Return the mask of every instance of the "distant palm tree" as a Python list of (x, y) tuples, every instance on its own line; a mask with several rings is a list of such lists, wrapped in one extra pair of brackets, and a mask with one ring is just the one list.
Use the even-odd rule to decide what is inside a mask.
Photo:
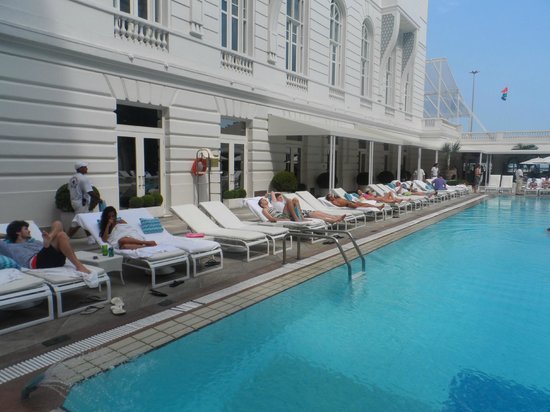
[(447, 158), (447, 170), (451, 169), (450, 168), (450, 164), (452, 155), (460, 152), (461, 146), (460, 142), (458, 141), (454, 143), (445, 143), (441, 149), (442, 153), (446, 154)]
[(540, 148), (534, 144), (524, 144), (518, 143), (511, 149), (514, 150), (537, 150)]

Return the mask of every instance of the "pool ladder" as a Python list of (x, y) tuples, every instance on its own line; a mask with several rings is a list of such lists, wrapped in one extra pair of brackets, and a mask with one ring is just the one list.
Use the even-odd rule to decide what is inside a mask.
[[(296, 231), (290, 231), (283, 239), (283, 264), (287, 264), (287, 257), (286, 242), (287, 238), (293, 236), (296, 238), (297, 250), (297, 260), (301, 259), (301, 239), (306, 238), (326, 239), (335, 243), (339, 250), (348, 268), (348, 275), (351, 281), (366, 273), (366, 265), (365, 258), (358, 246), (354, 238), (349, 231), (341, 230), (327, 230), (320, 229), (318, 230)], [(350, 262), (339, 240), (336, 236), (341, 234), (348, 237), (353, 245), (361, 261), (361, 271), (354, 273)]]

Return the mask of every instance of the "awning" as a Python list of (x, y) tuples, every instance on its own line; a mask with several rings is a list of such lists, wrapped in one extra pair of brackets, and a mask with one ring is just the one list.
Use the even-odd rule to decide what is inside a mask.
[(353, 124), (347, 126), (327, 124), (305, 120), (278, 116), (270, 114), (268, 118), (268, 135), (273, 136), (328, 136), (332, 135), (340, 137), (350, 138), (398, 145), (412, 145), (419, 146), (420, 142), (416, 142), (401, 137), (385, 136), (378, 135), (376, 130), (371, 131), (367, 130), (367, 126), (360, 126)]

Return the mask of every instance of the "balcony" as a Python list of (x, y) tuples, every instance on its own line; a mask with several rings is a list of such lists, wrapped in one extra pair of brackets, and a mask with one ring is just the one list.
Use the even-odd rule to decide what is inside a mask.
[(247, 57), (225, 50), (221, 50), (221, 64), (224, 68), (236, 71), (243, 74), (252, 75), (253, 73), (253, 61)]
[(294, 73), (288, 72), (287, 71), (286, 78), (286, 82), (287, 86), (301, 90), (307, 92), (308, 90), (308, 79), (305, 78)]
[(114, 13), (114, 34), (115, 38), (120, 38), (132, 42), (148, 46), (163, 51), (168, 51), (168, 42), (169, 38), (168, 31), (159, 25), (145, 20), (139, 19), (123, 13)]

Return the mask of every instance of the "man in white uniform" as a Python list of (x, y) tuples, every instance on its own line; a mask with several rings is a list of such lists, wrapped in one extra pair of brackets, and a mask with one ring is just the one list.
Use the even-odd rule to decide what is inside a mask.
[[(90, 212), (90, 205), (93, 198), (98, 203), (102, 201), (93, 190), (91, 183), (86, 175), (88, 171), (87, 163), (80, 161), (75, 163), (75, 168), (76, 172), (69, 181), (68, 186), (70, 194), (71, 204), (77, 216), (80, 213), (86, 213)], [(80, 226), (78, 224), (74, 218), (68, 232), (68, 236), (71, 237), (77, 232)], [(95, 241), (89, 232), (85, 231), (88, 237), (88, 243), (92, 245)]]

